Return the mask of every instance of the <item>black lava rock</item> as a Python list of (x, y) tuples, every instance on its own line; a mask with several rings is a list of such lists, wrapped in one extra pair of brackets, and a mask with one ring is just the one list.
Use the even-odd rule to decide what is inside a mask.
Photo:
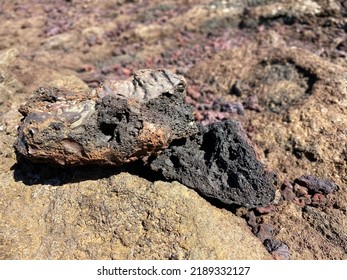
[(241, 125), (237, 122), (229, 120), (222, 122), (215, 123), (205, 126), (199, 126), (199, 133), (184, 139), (174, 140), (169, 147), (151, 163), (151, 168), (156, 171), (161, 171), (164, 177), (171, 180), (176, 180), (189, 187), (195, 189), (205, 196), (215, 198), (226, 204), (233, 204), (245, 206), (250, 208), (266, 205), (272, 201), (275, 193), (270, 176), (266, 173), (262, 164), (257, 160), (255, 152), (248, 139)]

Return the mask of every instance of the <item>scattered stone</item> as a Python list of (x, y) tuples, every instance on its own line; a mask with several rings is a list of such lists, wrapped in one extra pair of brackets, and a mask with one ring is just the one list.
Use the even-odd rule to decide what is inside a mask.
[(221, 121), (232, 118), (234, 114), (240, 115), (244, 115), (244, 108), (242, 102), (231, 102), (226, 100), (222, 97), (217, 97), (208, 87), (192, 82), (193, 84), (188, 87), (187, 92), (186, 102), (191, 105), (195, 107), (195, 119), (204, 125), (210, 124), (216, 122)]
[(226, 120), (229, 114), (218, 111), (214, 111), (212, 110), (210, 111), (203, 112), (203, 117), (201, 121), (202, 126), (203, 125), (206, 125), (214, 123), (220, 121)]
[(201, 97), (201, 93), (199, 91), (196, 87), (190, 86), (192, 87), (188, 87), (187, 92), (187, 94), (193, 98), (193, 99), (197, 100)]
[(325, 206), (327, 202), (327, 198), (323, 194), (317, 193), (313, 195), (311, 201), (311, 205), (315, 207), (321, 207)]
[(199, 133), (188, 138), (174, 141), (168, 148), (151, 163), (151, 168), (156, 171), (160, 171), (166, 179), (176, 180), (187, 186), (197, 190), (205, 196), (215, 198), (226, 204), (233, 204), (242, 205), (250, 208), (255, 207), (268, 205), (274, 198), (275, 191), (272, 185), (272, 181), (268, 173), (266, 173), (261, 163), (257, 160), (255, 151), (250, 144), (242, 127), (238, 122), (229, 120), (227, 121), (214, 123), (206, 126), (199, 126)]
[(336, 184), (328, 180), (316, 178), (318, 177), (311, 175), (303, 175), (295, 180), (296, 183), (307, 188), (310, 191), (314, 193), (328, 194), (338, 190), (339, 188)]
[(293, 187), (289, 181), (287, 180), (285, 180), (282, 185), (281, 188), (281, 194), (284, 200), (291, 201), (293, 201), (296, 197), (295, 193), (293, 191)]
[(198, 131), (194, 119), (192, 107), (184, 102), (186, 91), (186, 83), (183, 77), (164, 70), (141, 70), (125, 81), (107, 81), (96, 90), (79, 92), (72, 92), (66, 89), (48, 88), (39, 88), (34, 96), (23, 106), (19, 110), (24, 117), (19, 130), (19, 135), (15, 147), (18, 153), (35, 162), (49, 162), (62, 165), (105, 164), (118, 166), (148, 156), (155, 155), (160, 151), (168, 147), (173, 140), (188, 137)]
[(312, 196), (308, 194), (309, 195), (306, 195), (302, 197), (304, 200), (306, 204), (311, 204), (312, 200), (312, 198), (311, 200)]
[(222, 103), (221, 106), (221, 110), (222, 112), (226, 112), (240, 115), (244, 115), (244, 108), (242, 104), (243, 103), (237, 102), (231, 102), (227, 103)]
[(258, 207), (256, 208), (256, 212), (260, 214), (266, 214), (274, 212), (276, 209), (275, 205), (271, 205), (273, 204), (269, 205), (265, 207)]
[(241, 81), (237, 80), (231, 87), (230, 90), (230, 94), (233, 95), (240, 97), (242, 94), (242, 92)]
[(338, 190), (338, 186), (331, 182), (327, 180), (322, 180), (310, 175), (306, 175), (299, 178), (295, 180), (294, 187), (287, 179), (282, 185), (281, 190), (281, 194), (284, 200), (290, 201), (295, 204), (303, 208), (309, 205), (316, 207), (323, 207), (327, 204), (327, 199), (326, 195), (334, 190)]
[(305, 187), (301, 186), (297, 184), (294, 184), (293, 189), (297, 197), (304, 196), (308, 195), (308, 189)]
[(244, 108), (246, 109), (253, 110), (257, 112), (259, 112), (263, 111), (263, 108), (260, 106), (258, 97), (256, 95), (252, 95), (247, 98), (247, 99), (244, 103)]
[(278, 240), (274, 239), (267, 239), (264, 241), (264, 245), (266, 249), (270, 252), (275, 260), (289, 260), (290, 258), (290, 254), (289, 247), (284, 243)]
[(247, 212), (244, 216), (245, 219), (247, 223), (252, 229), (253, 233), (257, 230), (254, 229), (256, 229), (258, 225), (257, 221), (257, 217), (255, 215), (254, 211), (251, 210)]
[(263, 242), (268, 239), (273, 239), (273, 226), (268, 224), (262, 223), (257, 226), (255, 235)]
[(293, 201), (293, 203), (301, 207), (302, 208), (306, 206), (306, 205), (311, 203), (311, 202), (310, 198), (300, 197), (299, 198), (295, 198)]

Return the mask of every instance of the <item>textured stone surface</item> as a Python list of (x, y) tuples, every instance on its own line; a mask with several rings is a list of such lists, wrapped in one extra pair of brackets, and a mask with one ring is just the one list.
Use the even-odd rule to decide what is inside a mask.
[(51, 162), (62, 165), (101, 164), (110, 164), (118, 166), (146, 156), (154, 155), (168, 146), (172, 140), (186, 137), (198, 131), (194, 121), (192, 107), (184, 102), (186, 83), (184, 78), (165, 70), (141, 70), (125, 81), (107, 81), (96, 91), (87, 90), (73, 92), (67, 89), (49, 88), (39, 88), (36, 93), (20, 110), (24, 117), (19, 130), (19, 136), (15, 147), (20, 154), (33, 161)]
[(151, 168), (157, 171), (161, 171), (166, 178), (173, 180), (177, 180), (186, 185), (197, 190), (205, 196), (216, 198), (224, 203), (231, 204), (236, 204), (251, 207), (262, 206), (266, 205), (273, 199), (275, 191), (272, 185), (272, 180), (265, 171), (261, 163), (257, 160), (255, 152), (250, 144), (242, 127), (239, 123), (230, 120), (228, 121), (215, 123), (207, 126), (200, 126), (200, 132), (186, 140), (174, 141), (166, 151), (151, 163)]
[(266, 239), (264, 242), (264, 244), (267, 250), (271, 253), (275, 260), (289, 260), (290, 258), (290, 252), (288, 246), (284, 243), (280, 241), (276, 240)]
[[(278, 205), (276, 211), (264, 216), (265, 221), (274, 225), (275, 238), (285, 243), (290, 249), (292, 259), (346, 259), (346, 205), (347, 197), (346, 186), (347, 170), (346, 151), (347, 134), (345, 133), (347, 126), (347, 103), (346, 68), (338, 63), (332, 63), (326, 59), (301, 48), (275, 48), (269, 43), (267, 49), (249, 45), (223, 52), (197, 66), (193, 73), (201, 74), (200, 78), (213, 79), (207, 76), (207, 70), (214, 74), (215, 84), (222, 88), (233, 83), (233, 79), (241, 80), (243, 85), (254, 86), (252, 93), (259, 96), (260, 105), (266, 108), (261, 112), (245, 110), (247, 116), (246, 129), (251, 130), (250, 136), (261, 156), (267, 163), (268, 168), (276, 171), (280, 184), (287, 180), (291, 182), (302, 175), (311, 174), (318, 178), (323, 178), (339, 186), (339, 190), (327, 195), (327, 201), (324, 205), (325, 216), (321, 221), (330, 226), (319, 228), (313, 228), (304, 214), (305, 208), (305, 203), (298, 205), (293, 190), (290, 186), (284, 186), (282, 193), (290, 202)], [(289, 85), (293, 89), (301, 84), (308, 86), (300, 99), (290, 104), (285, 93)], [(272, 84), (267, 84), (271, 73), (268, 69), (279, 67), (283, 69), (277, 74), (288, 72), (289, 83), (286, 87), (281, 76), (273, 76)], [(267, 106), (267, 101), (272, 100), (274, 96), (284, 101), (280, 104), (287, 104), (276, 113)], [(263, 78), (259, 79), (259, 67), (264, 67)], [(247, 94), (245, 90), (241, 98), (246, 101)], [(231, 79), (225, 80), (226, 72)], [(298, 72), (294, 76), (293, 68)], [(319, 216), (315, 216), (311, 223)], [(303, 232), (302, 236), (296, 233)], [(270, 90), (264, 91), (264, 87)]]
[(229, 212), (212, 206), (195, 192), (178, 183), (150, 182), (135, 176), (124, 173), (97, 181), (87, 181), (55, 187), (44, 185), (35, 185), (29, 188), (25, 184), (13, 182), (10, 172), (0, 174), (0, 181), (8, 180), (7, 184), (0, 188), (0, 259), (267, 259), (271, 258), (259, 240), (252, 234), (245, 221)]
[(310, 175), (303, 175), (296, 179), (295, 181), (299, 184), (305, 187), (310, 191), (314, 193), (317, 193), (328, 194), (338, 190), (339, 188), (335, 183), (328, 180), (318, 178), (314, 176)]
[[(317, 208), (299, 206), (293, 202), (276, 199), (275, 211), (256, 217), (273, 226), (275, 238), (288, 245), (291, 259), (347, 259), (347, 188), (347, 93), (346, 24), (347, 6), (345, 0), (212, 0), (190, 1), (183, 0), (151, 1), (57, 1), (30, 0), (1, 1), (0, 26), (0, 198), (1, 233), (1, 252), (21, 257), (33, 255), (44, 234), (50, 238), (69, 233), (69, 245), (84, 233), (72, 231), (73, 225), (70, 221), (60, 222), (78, 208), (64, 207), (65, 213), (46, 220), (48, 204), (57, 211), (65, 205), (59, 195), (65, 186), (70, 188), (69, 195), (81, 185), (81, 191), (89, 186), (90, 181), (69, 185), (61, 168), (47, 167), (35, 173), (41, 164), (31, 169), (29, 186), (22, 183), (20, 175), (13, 180), (14, 173), (21, 173), (17, 165), (13, 147), (21, 117), (17, 110), (21, 104), (25, 103), (37, 88), (50, 86), (85, 92), (86, 84), (79, 80), (66, 82), (65, 76), (82, 78), (89, 86), (96, 87), (100, 81), (128, 78), (135, 70), (143, 68), (166, 68), (186, 76), (190, 88), (194, 88), (199, 94), (189, 95), (200, 105), (213, 113), (221, 113), (212, 106), (224, 103), (248, 105), (243, 114), (222, 115), (219, 119), (232, 117), (241, 121), (256, 148), (262, 162), (278, 175), (279, 188), (284, 180), (292, 182), (301, 175), (310, 174), (336, 183), (341, 190), (327, 194), (325, 203)], [(92, 251), (104, 244), (100, 234), (91, 234), (101, 227), (97, 226), (85, 234), (85, 251)], [(84, 171), (98, 184), (104, 169), (86, 166)], [(239, 81), (239, 96), (229, 94), (231, 86)], [(81, 215), (78, 224), (89, 224), (92, 217)], [(44, 172), (49, 168), (60, 179), (53, 181)], [(76, 171), (66, 176), (74, 182), (81, 179)], [(232, 229), (221, 227), (223, 235), (231, 234)], [(207, 216), (212, 222), (217, 212), (209, 212)], [(261, 249), (254, 245), (246, 254)], [(230, 248), (238, 248), (238, 244), (230, 244)], [(63, 82), (47, 84), (57, 79)], [(42, 243), (42, 251), (49, 246)], [(258, 108), (253, 96), (258, 98)], [(166, 231), (161, 234), (168, 236), (170, 232)], [(173, 199), (167, 196), (167, 204)], [(55, 229), (53, 233), (45, 228)], [(194, 229), (189, 235), (196, 235)], [(210, 207), (205, 203), (202, 207)]]

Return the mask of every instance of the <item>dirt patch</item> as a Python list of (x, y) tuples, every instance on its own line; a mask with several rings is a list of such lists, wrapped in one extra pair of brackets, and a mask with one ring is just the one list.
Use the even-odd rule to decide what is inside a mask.
[(261, 106), (272, 112), (279, 113), (284, 110), (285, 110), (306, 98), (311, 94), (312, 87), (317, 79), (317, 77), (313, 74), (309, 74), (306, 70), (287, 61), (283, 62), (272, 61), (270, 62), (262, 62), (254, 68), (254, 72), (250, 76), (244, 83), (245, 91), (241, 87), (242, 94), (251, 95), (256, 95), (258, 98)]

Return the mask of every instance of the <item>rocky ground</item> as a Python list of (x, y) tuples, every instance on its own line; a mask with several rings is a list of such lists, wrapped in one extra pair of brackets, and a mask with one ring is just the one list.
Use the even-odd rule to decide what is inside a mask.
[[(312, 0), (154, 1), (81, 1), (51, 1), (47, 0), (11, 1), (0, 2), (0, 239), (0, 259), (289, 259), (347, 259), (347, 253), (347, 23), (347, 0)], [(253, 209), (231, 207), (203, 197), (194, 191), (176, 182), (167, 182), (139, 163), (120, 168), (104, 167), (55, 168), (18, 161), (13, 148), (22, 116), (18, 110), (40, 86), (64, 87), (75, 91), (95, 88), (106, 79), (125, 79), (141, 68), (164, 68), (185, 76), (188, 85), (186, 101), (194, 106), (196, 120), (204, 124), (232, 118), (241, 122), (267, 170), (275, 175), (276, 198), (268, 207)], [(304, 175), (312, 175), (326, 181), (319, 181), (321, 185), (337, 184), (338, 190), (328, 194), (311, 189), (299, 178)]]

